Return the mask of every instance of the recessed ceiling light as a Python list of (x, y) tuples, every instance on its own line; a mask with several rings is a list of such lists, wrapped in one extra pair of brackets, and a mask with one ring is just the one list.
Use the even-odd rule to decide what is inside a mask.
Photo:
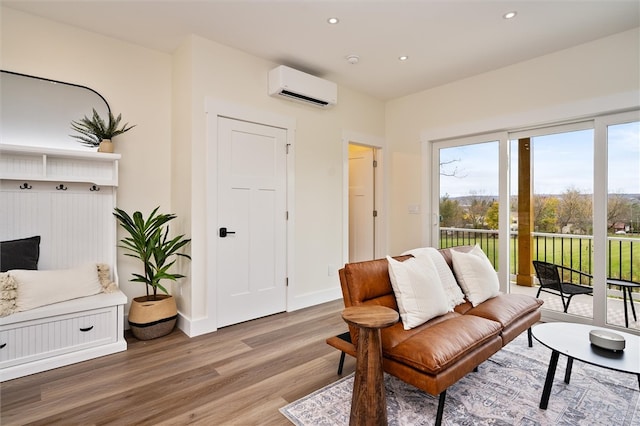
[(406, 61), (410, 58), (408, 56), (404, 55), (401, 56), (400, 55), (398, 59), (401, 61)]
[(512, 19), (516, 17), (517, 13), (516, 11), (510, 11), (512, 12), (505, 13), (503, 16), (504, 19)]
[(332, 18), (328, 18), (327, 21), (330, 24), (335, 24), (339, 23), (339, 19), (335, 17), (330, 17)]
[(358, 55), (353, 54), (346, 56), (346, 58), (347, 62), (353, 65), (354, 65), (358, 63), (360, 59)]

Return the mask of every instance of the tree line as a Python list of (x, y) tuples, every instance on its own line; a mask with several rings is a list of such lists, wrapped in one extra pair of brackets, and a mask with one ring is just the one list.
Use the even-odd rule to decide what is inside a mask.
[[(583, 194), (579, 189), (569, 188), (559, 195), (533, 195), (533, 209), (534, 231), (546, 233), (561, 233), (585, 235), (593, 235), (592, 213), (593, 209), (593, 198), (591, 194)], [(477, 229), (498, 229), (498, 214), (499, 204), (495, 197), (480, 196), (474, 193), (467, 197), (451, 198), (447, 195), (440, 198), (440, 227), (449, 227)], [(610, 234), (616, 230), (616, 224), (623, 224), (628, 231), (634, 233), (640, 232), (640, 197), (620, 194), (610, 194), (608, 198), (607, 224)], [(511, 197), (511, 215), (513, 219), (512, 229), (517, 229), (517, 216), (518, 202), (517, 197)]]

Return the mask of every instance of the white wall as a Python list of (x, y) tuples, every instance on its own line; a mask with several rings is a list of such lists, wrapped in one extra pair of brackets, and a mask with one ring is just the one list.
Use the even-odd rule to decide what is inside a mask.
[(572, 118), (593, 111), (605, 111), (612, 108), (640, 105), (640, 32), (636, 29), (446, 85), (393, 100), (386, 104), (386, 138), (391, 145), (390, 172), (390, 230), (389, 251), (395, 254), (422, 244), (422, 226), (427, 212), (423, 205), (422, 215), (408, 214), (408, 204), (420, 203), (422, 190), (421, 153), (421, 136), (428, 135), (439, 138), (463, 136), (470, 133), (504, 129), (500, 126), (539, 124), (539, 120), (559, 120)]
[[(289, 309), (296, 309), (340, 296), (337, 274), (329, 275), (328, 264), (340, 268), (343, 257), (342, 248), (342, 134), (346, 131), (384, 137), (384, 103), (344, 87), (339, 87), (339, 104), (328, 111), (269, 97), (267, 93), (267, 71), (277, 65), (196, 36), (191, 36), (171, 55), (64, 25), (2, 7), (2, 68), (13, 71), (89, 86), (103, 95), (115, 113), (122, 113), (124, 119), (137, 127), (116, 139), (116, 151), (122, 155), (118, 193), (118, 206), (128, 211), (141, 210), (146, 214), (159, 204), (163, 211), (178, 213), (175, 230), (192, 238), (190, 263), (181, 262), (181, 271), (188, 277), (173, 287), (182, 315), (188, 321), (214, 317), (216, 313), (206, 304), (208, 294), (216, 289), (207, 288), (206, 264), (205, 153), (206, 136), (204, 102), (207, 97), (292, 118), (296, 121), (295, 156), (295, 266), (295, 280), (290, 283)], [(128, 282), (132, 272), (139, 270), (136, 262), (119, 251), (118, 264), (121, 289), (131, 298), (145, 293), (141, 285)]]
[[(180, 309), (187, 319), (198, 320), (215, 314), (206, 303), (206, 264), (204, 166), (205, 133), (204, 100), (209, 97), (294, 118), (296, 122), (295, 173), (295, 276), (290, 307), (295, 309), (339, 292), (337, 277), (328, 275), (328, 265), (342, 266), (342, 207), (342, 137), (345, 131), (370, 135), (386, 141), (385, 154), (389, 251), (391, 255), (421, 244), (422, 216), (408, 213), (408, 205), (421, 204), (421, 134), (463, 131), (472, 123), (487, 122), (508, 115), (527, 115), (532, 111), (548, 110), (576, 102), (588, 103), (593, 100), (640, 90), (638, 29), (385, 103), (340, 86), (339, 105), (326, 111), (268, 97), (266, 93), (266, 73), (274, 64), (196, 36), (188, 37), (173, 56), (8, 9), (1, 8), (1, 68), (89, 86), (104, 95), (113, 110), (138, 127), (116, 139), (116, 151), (122, 155), (118, 206), (130, 211), (139, 209), (147, 213), (156, 205), (179, 215), (178, 230), (193, 237), (191, 271), (185, 271), (188, 276), (177, 290)], [(140, 285), (126, 282), (138, 265), (120, 252), (118, 263), (121, 287), (130, 298), (144, 293)]]
[[(294, 244), (295, 260), (290, 269), (294, 274), (290, 277), (288, 309), (293, 310), (340, 297), (337, 273), (328, 274), (329, 264), (340, 268), (343, 257), (342, 248), (342, 170), (343, 164), (342, 135), (345, 130), (375, 135), (382, 138), (384, 133), (384, 107), (382, 102), (340, 86), (337, 107), (325, 110), (267, 96), (267, 72), (278, 65), (197, 36), (190, 36), (174, 56), (174, 69), (185, 70), (191, 80), (188, 97), (173, 113), (181, 122), (176, 127), (191, 126), (191, 155), (181, 159), (181, 170), (191, 169), (190, 217), (193, 241), (190, 295), (183, 287), (183, 297), (192, 299), (190, 317), (195, 322), (215, 318), (215, 307), (207, 304), (209, 292), (215, 291), (215, 277), (206, 274), (207, 265), (212, 264), (211, 254), (206, 252), (206, 201), (208, 193), (206, 186), (206, 151), (213, 147), (207, 147), (206, 122), (204, 111), (205, 99), (209, 98), (217, 101), (291, 118), (296, 124), (294, 147), (295, 169)], [(192, 114), (188, 115), (176, 111), (183, 108), (192, 109)], [(185, 176), (177, 174), (173, 179), (183, 181)], [(209, 286), (192, 284), (209, 281)]]
[[(6, 8), (1, 8), (1, 37), (2, 43), (0, 67), (6, 70), (88, 86), (103, 95), (115, 114), (122, 113), (123, 120), (138, 126), (114, 140), (116, 152), (122, 154), (120, 165), (120, 183), (117, 194), (118, 206), (128, 211), (139, 210), (148, 213), (159, 204), (165, 212), (171, 209), (170, 191), (171, 141), (171, 56), (166, 54), (43, 19)], [(144, 294), (143, 284), (128, 282), (133, 272), (141, 272), (136, 261), (123, 255), (119, 249), (118, 263), (120, 287), (130, 298)], [(119, 239), (125, 235), (119, 232)]]

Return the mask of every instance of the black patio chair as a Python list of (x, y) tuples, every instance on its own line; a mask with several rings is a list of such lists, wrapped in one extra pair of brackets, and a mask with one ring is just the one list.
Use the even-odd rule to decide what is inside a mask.
[(532, 261), (540, 284), (536, 297), (538, 297), (542, 291), (549, 293), (559, 295), (562, 300), (564, 311), (566, 314), (572, 297), (579, 294), (593, 295), (593, 288), (589, 286), (581, 285), (563, 281), (561, 273), (567, 271), (573, 274), (577, 274), (581, 277), (588, 277), (590, 281), (593, 275), (563, 266), (541, 261)]

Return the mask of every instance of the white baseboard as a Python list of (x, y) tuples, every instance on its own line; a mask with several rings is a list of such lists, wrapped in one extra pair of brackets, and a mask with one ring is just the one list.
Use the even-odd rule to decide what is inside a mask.
[(194, 337), (212, 332), (217, 331), (217, 324), (212, 320), (208, 318), (205, 318), (197, 320), (193, 320), (186, 317), (180, 312), (178, 314), (177, 327), (185, 333), (188, 337)]
[(297, 310), (340, 299), (342, 298), (342, 293), (339, 287), (308, 293), (289, 297), (287, 309), (289, 312)]
[[(343, 297), (339, 287), (338, 287), (330, 289), (314, 292), (307, 293), (289, 298), (289, 302), (287, 308), (288, 312), (297, 310), (340, 299)], [(177, 327), (185, 333), (188, 337), (193, 337), (217, 331), (217, 325), (213, 319), (205, 318), (194, 320), (187, 317), (179, 312), (178, 314)]]

